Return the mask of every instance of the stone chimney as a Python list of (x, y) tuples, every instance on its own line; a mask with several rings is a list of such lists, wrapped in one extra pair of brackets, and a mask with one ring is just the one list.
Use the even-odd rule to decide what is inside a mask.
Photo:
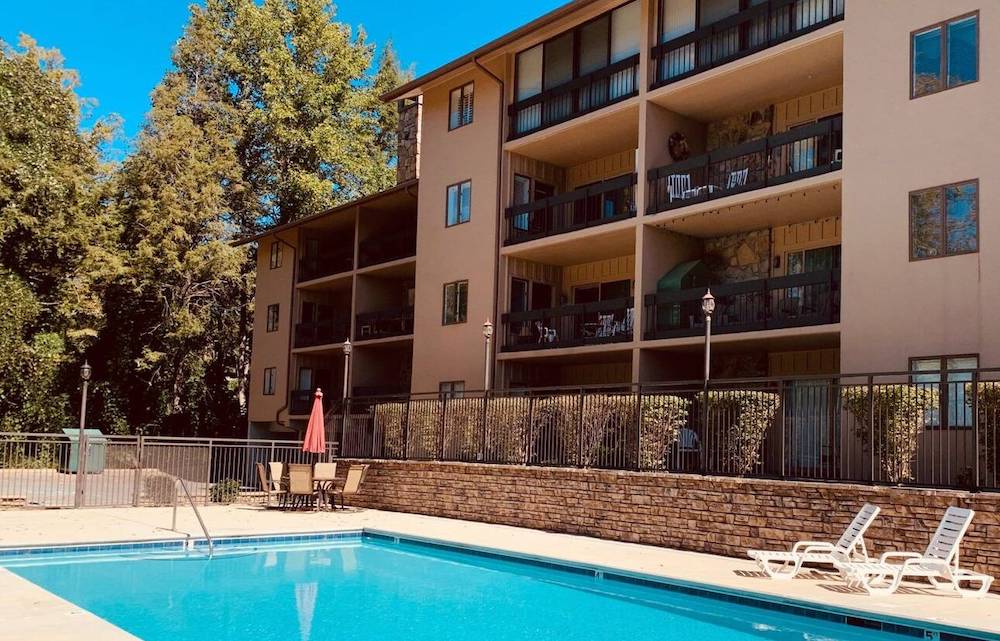
[(397, 107), (399, 114), (399, 122), (397, 160), (397, 184), (419, 178), (420, 133), (422, 105), (422, 96), (411, 99), (404, 99), (397, 102)]

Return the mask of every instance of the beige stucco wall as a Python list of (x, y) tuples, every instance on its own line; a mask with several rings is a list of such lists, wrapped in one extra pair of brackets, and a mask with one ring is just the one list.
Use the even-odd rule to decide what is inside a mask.
[[(844, 50), (844, 81), (845, 165), (843, 187), (843, 257), (842, 366), (844, 371), (905, 370), (911, 356), (980, 353), (982, 366), (1000, 365), (1000, 276), (1000, 218), (993, 215), (1000, 204), (995, 178), (1000, 161), (1000, 120), (996, 116), (1000, 62), (1000, 3), (969, 0), (897, 0), (874, 2), (851, 2), (847, 11)], [(980, 253), (910, 263), (908, 243), (908, 192), (970, 178), (980, 178)], [(910, 31), (974, 10), (980, 10), (980, 81), (972, 84), (913, 100), (909, 98)]]
[[(295, 245), (296, 233), (291, 231), (265, 237), (258, 242), (255, 306), (250, 381), (249, 418), (250, 422), (267, 422), (274, 421), (278, 412), (287, 403), (290, 334), (293, 326), (293, 311), (292, 298), (296, 256)], [(274, 395), (263, 395), (263, 384), (264, 368), (277, 367), (277, 381)], [(282, 266), (277, 269), (270, 269), (270, 244), (279, 237), (285, 242), (282, 246)], [(266, 313), (268, 305), (279, 303), (279, 318), (278, 331), (266, 332)]]
[[(498, 138), (500, 90), (495, 81), (479, 70), (471, 70), (443, 82), (425, 93), (423, 110), (421, 183), (418, 201), (416, 291), (412, 388), (413, 392), (435, 392), (442, 381), (465, 381), (467, 389), (482, 389), (485, 357), (482, 323), (493, 315), (499, 214), (497, 210)], [(470, 81), (475, 82), (474, 115), (472, 124), (448, 132), (448, 100), (450, 90)], [(467, 323), (442, 326), (443, 285), (448, 282), (469, 280)], [(471, 217), (468, 223), (446, 228), (446, 186), (465, 180), (472, 181)]]

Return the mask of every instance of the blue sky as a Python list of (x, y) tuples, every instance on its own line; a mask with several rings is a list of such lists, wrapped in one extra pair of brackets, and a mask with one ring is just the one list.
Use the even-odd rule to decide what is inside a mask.
[[(116, 113), (124, 118), (124, 133), (131, 138), (138, 129), (149, 104), (149, 95), (170, 63), (171, 48), (180, 35), (187, 20), (189, 0), (0, 0), (4, 16), (0, 24), (0, 39), (16, 44), (19, 33), (28, 33), (43, 46), (61, 49), (68, 67), (78, 70), (81, 80), (80, 95), (98, 100), (94, 116)], [(420, 75), (564, 3), (567, 0), (539, 0), (506, 2), (423, 0), (376, 2), (369, 0), (342, 0), (337, 3), (339, 20), (355, 26), (363, 25), (371, 40), (380, 45), (391, 38), (405, 65), (413, 64)]]

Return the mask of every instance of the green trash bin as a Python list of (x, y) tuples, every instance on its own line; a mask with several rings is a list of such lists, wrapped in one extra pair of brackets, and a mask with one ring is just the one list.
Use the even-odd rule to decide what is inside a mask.
[[(107, 439), (99, 429), (87, 428), (85, 432), (87, 437), (87, 448), (86, 474), (99, 474), (103, 472), (106, 465)], [(71, 442), (68, 451), (64, 447), (60, 463), (60, 472), (67, 473), (77, 473), (80, 449), (79, 444), (79, 429), (73, 428), (62, 429)]]

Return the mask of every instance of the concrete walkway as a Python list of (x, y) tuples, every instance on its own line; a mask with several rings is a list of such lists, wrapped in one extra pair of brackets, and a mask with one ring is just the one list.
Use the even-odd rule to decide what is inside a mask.
[[(913, 585), (890, 597), (872, 598), (862, 591), (851, 589), (827, 574), (818, 572), (792, 581), (778, 582), (764, 578), (752, 561), (503, 526), (362, 509), (335, 513), (285, 513), (244, 506), (203, 507), (203, 515), (212, 536), (328, 531), (365, 528), (448, 541), (463, 545), (489, 547), (531, 556), (543, 556), (574, 562), (598, 565), (821, 604), (939, 625), (947, 625), (1000, 635), (1000, 596), (992, 595), (979, 601)], [(0, 546), (127, 541), (201, 536), (192, 511), (179, 511), (178, 532), (170, 532), (171, 508), (120, 508), (75, 510), (0, 510)], [(93, 639), (116, 641), (136, 639), (95, 616), (0, 568), (0, 622), (0, 641), (30, 639), (38, 641)]]

